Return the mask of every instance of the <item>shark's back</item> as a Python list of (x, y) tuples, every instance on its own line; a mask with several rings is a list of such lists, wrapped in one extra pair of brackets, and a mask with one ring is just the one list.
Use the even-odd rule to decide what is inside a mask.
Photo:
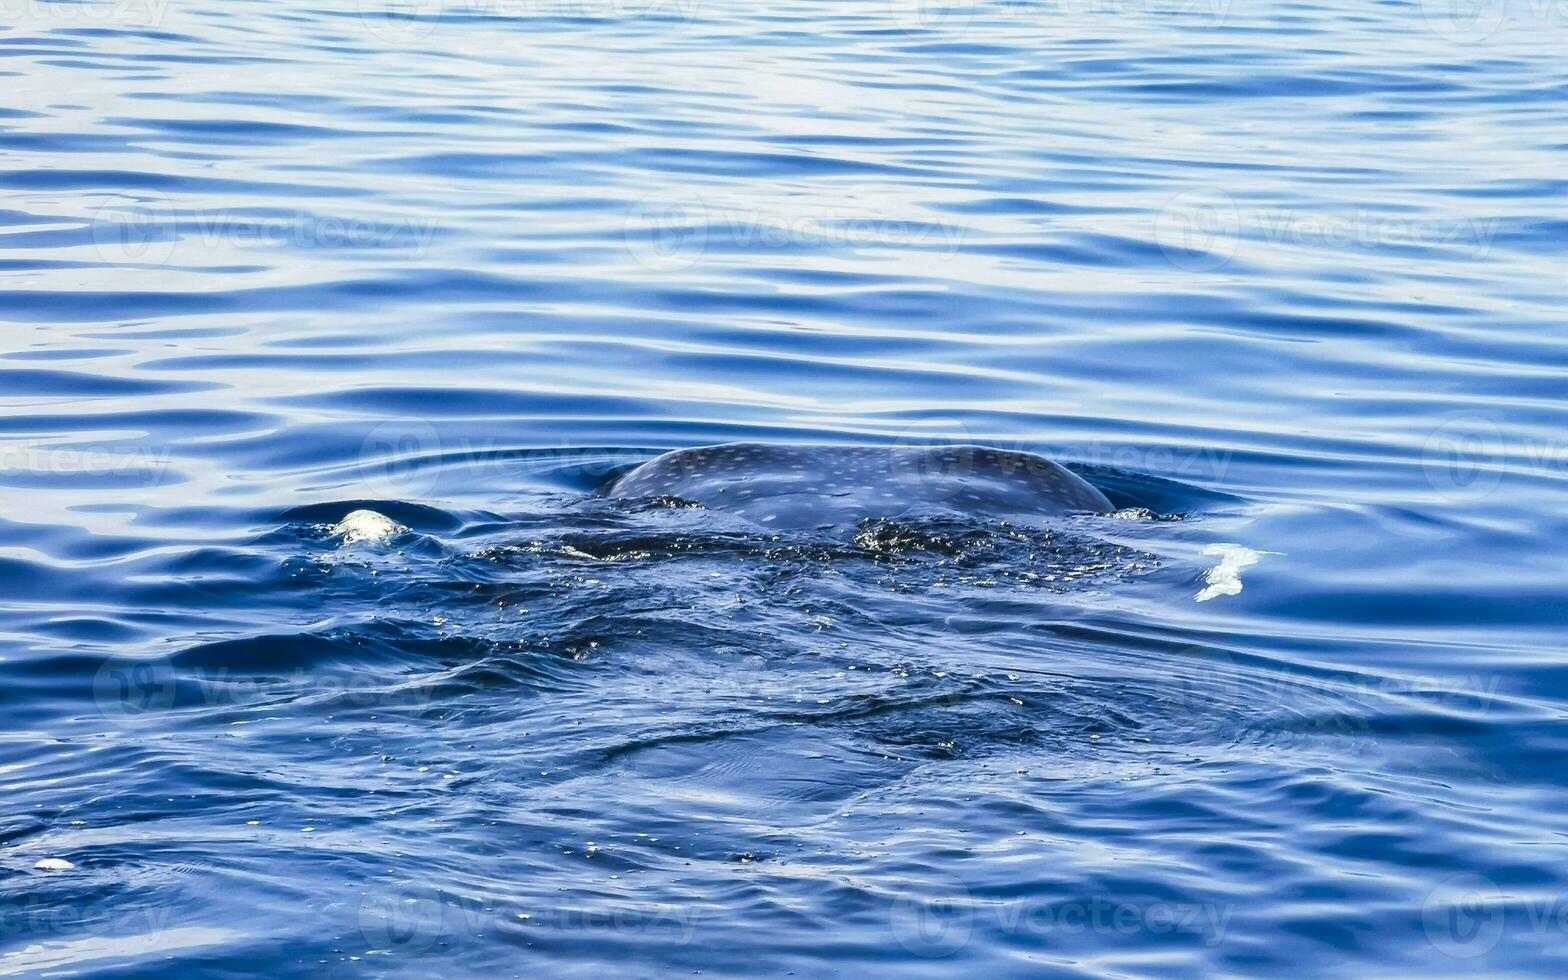
[(671, 497), (742, 516), (755, 522), (778, 527), (815, 527), (852, 524), (864, 518), (895, 517), (915, 510), (943, 510), (987, 516), (1046, 516), (1077, 512), (1103, 513), (1113, 509), (1107, 498), (1082, 478), (1050, 460), (1034, 454), (970, 445), (927, 447), (854, 447), (736, 443), (672, 451), (635, 468), (604, 488), (605, 495), (623, 498)]

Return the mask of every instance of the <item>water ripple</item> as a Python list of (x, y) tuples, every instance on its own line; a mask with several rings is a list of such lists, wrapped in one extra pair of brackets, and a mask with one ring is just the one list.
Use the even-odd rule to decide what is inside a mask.
[[(10, 724), (0, 738), (0, 973), (549, 974), (634, 972), (1147, 975), (1562, 973), (1563, 703), (1564, 370), (1564, 12), (1553, 4), (1058, 2), (444, 0), (236, 3), (208, 9), (158, 2), (21, 4), (1, 30), (0, 189), (0, 698)], [(1106, 493), (1115, 515), (1008, 525), (952, 515), (785, 534), (689, 506), (612, 506), (594, 489), (663, 449), (734, 441), (911, 446), (975, 441), (1057, 457)], [(348, 542), (338, 522), (366, 509), (394, 531)]]

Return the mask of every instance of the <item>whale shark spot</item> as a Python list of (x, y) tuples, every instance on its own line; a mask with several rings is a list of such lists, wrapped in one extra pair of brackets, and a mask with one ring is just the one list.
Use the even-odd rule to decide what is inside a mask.
[(648, 461), (607, 484), (600, 492), (611, 498), (672, 501), (736, 515), (769, 528), (825, 528), (851, 526), (868, 519), (885, 519), (920, 513), (944, 512), (983, 517), (1018, 518), (1111, 512), (1114, 508), (1104, 494), (1067, 468), (1036, 454), (970, 445), (925, 447), (852, 447), (739, 443), (671, 451)]

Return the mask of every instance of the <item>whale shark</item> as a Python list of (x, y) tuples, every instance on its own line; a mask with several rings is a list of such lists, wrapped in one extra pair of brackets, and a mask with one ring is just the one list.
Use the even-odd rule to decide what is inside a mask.
[(764, 526), (799, 529), (851, 526), (864, 520), (940, 512), (987, 517), (1030, 517), (1109, 512), (1114, 508), (1102, 492), (1065, 467), (1036, 454), (972, 445), (855, 447), (745, 443), (730, 444), (669, 451), (611, 480), (599, 492), (610, 498), (648, 499), (730, 513)]

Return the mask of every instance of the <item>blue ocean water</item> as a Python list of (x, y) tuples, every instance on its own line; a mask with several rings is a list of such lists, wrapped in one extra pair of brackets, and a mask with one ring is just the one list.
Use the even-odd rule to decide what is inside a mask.
[[(833, 976), (1560, 975), (1568, 964), (1568, 658), (1564, 651), (1568, 467), (1568, 9), (1550, 0), (1267, 2), (1216, 0), (269, 0), (17, 0), (0, 23), (0, 975)], [(593, 495), (607, 478), (665, 449), (741, 440), (901, 446), (972, 442), (1043, 453), (1074, 467), (1122, 509), (1033, 525), (957, 516), (827, 534), (748, 528), (703, 510), (629, 507)], [(356, 540), (338, 522), (364, 508), (400, 525), (387, 540)]]

